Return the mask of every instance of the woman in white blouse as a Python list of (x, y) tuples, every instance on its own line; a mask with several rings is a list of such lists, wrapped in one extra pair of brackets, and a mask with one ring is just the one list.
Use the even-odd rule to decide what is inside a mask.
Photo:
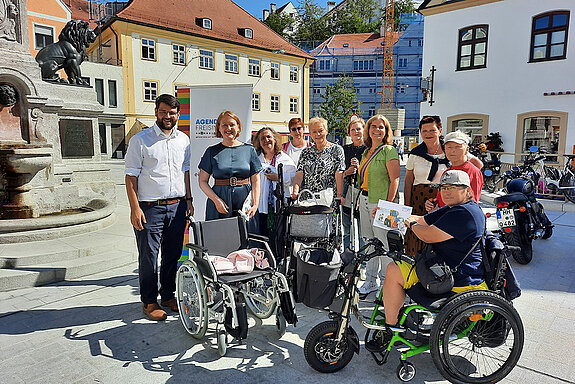
[[(296, 172), (296, 167), (294, 161), (286, 153), (282, 151), (279, 141), (279, 136), (276, 131), (269, 127), (264, 127), (258, 131), (253, 140), (253, 144), (255, 148), (262, 165), (262, 170), (260, 174), (260, 195), (258, 212), (255, 218), (257, 221), (257, 233), (269, 237), (271, 241), (275, 237), (275, 215), (279, 213), (276, 210), (276, 198), (273, 194), (279, 180), (278, 167), (282, 163), (284, 187), (284, 198), (287, 198), (292, 192), (293, 179)], [(270, 241), (270, 246), (276, 242)]]

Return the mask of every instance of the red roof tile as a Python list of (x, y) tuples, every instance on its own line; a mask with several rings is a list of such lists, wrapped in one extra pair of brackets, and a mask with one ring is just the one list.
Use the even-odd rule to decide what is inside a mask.
[[(337, 48), (348, 48), (352, 49), (361, 48), (379, 48), (383, 47), (384, 38), (378, 33), (358, 33), (356, 34), (344, 34), (334, 35), (322, 43), (311, 52), (318, 54), (324, 48), (332, 49)], [(399, 32), (394, 32), (394, 44), (399, 40), (400, 34)]]
[(89, 22), (92, 29), (96, 29), (97, 24), (89, 20), (89, 2), (86, 0), (62, 0), (68, 6), (71, 11), (71, 20), (81, 20)]
[[(242, 44), (248, 46), (270, 50), (283, 50), (287, 54), (314, 59), (309, 54), (284, 39), (231, 0), (164, 0), (160, 2), (156, 0), (132, 0), (130, 4), (116, 15), (117, 19), (154, 26), (175, 31), (180, 31), (208, 38)], [(209, 18), (212, 22), (212, 29), (208, 30), (196, 25), (196, 18)], [(253, 30), (253, 40), (239, 35), (238, 28), (249, 28)]]

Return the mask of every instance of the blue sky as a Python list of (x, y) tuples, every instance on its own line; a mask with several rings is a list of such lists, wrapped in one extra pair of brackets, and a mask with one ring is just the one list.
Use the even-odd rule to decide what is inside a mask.
[[(258, 19), (261, 19), (263, 9), (269, 9), (270, 3), (275, 2), (272, 0), (233, 0), (233, 1)], [(283, 6), (289, 1), (276, 1), (275, 3), (277, 7)], [(297, 0), (292, 3), (296, 6), (299, 4)], [(327, 1), (324, 2), (327, 4)]]

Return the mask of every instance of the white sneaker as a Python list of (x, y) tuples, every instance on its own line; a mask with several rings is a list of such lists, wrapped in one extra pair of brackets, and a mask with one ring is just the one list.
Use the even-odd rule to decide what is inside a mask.
[(365, 296), (372, 292), (377, 291), (381, 288), (380, 287), (376, 282), (372, 280), (373, 281), (367, 281), (358, 289), (360, 296)]

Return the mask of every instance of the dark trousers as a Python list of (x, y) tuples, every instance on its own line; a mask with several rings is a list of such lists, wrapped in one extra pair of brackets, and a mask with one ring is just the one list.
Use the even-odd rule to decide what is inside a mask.
[(142, 231), (135, 230), (136, 239), (139, 255), (139, 277), (141, 301), (145, 304), (156, 303), (158, 294), (158, 278), (157, 274), (158, 256), (161, 249), (160, 286), (159, 292), (162, 301), (168, 300), (174, 297), (176, 286), (175, 280), (177, 269), (177, 262), (181, 255), (186, 219), (186, 202), (182, 200), (178, 203), (167, 205), (149, 205), (141, 201), (140, 206), (146, 218), (146, 222)]

